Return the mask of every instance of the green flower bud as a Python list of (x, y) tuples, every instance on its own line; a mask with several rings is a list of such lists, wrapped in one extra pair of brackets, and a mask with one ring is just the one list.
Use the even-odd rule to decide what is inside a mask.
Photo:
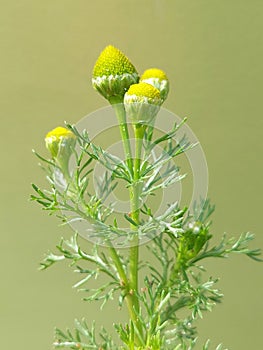
[(207, 227), (200, 222), (199, 221), (195, 221), (190, 223), (189, 223), (187, 231), (184, 233), (183, 238), (186, 249), (187, 249), (187, 253), (190, 259), (193, 255), (197, 255), (206, 243), (211, 237), (211, 233), (210, 235)]
[(163, 102), (166, 99), (169, 91), (169, 83), (168, 79), (166, 75), (162, 70), (155, 68), (150, 68), (152, 69), (147, 69), (142, 75), (140, 79), (140, 82), (144, 82), (152, 85), (160, 91), (160, 94)]
[(56, 163), (67, 176), (68, 174), (68, 163), (71, 156), (76, 143), (76, 136), (69, 130), (63, 127), (57, 127), (46, 134), (45, 141), (46, 147), (50, 152), (52, 157)]
[(157, 114), (160, 108), (162, 102), (159, 90), (149, 84), (143, 82), (137, 84), (131, 85), (129, 89), (126, 93), (124, 97), (124, 103), (126, 111), (128, 116), (132, 121), (133, 123), (138, 124), (147, 124), (151, 122)]
[(139, 78), (138, 74), (135, 68), (126, 56), (119, 50), (113, 46), (109, 45), (103, 50), (98, 59), (94, 67), (93, 72), (92, 84), (95, 89), (108, 100), (112, 103), (119, 103), (123, 101), (123, 97), (125, 93), (131, 85), (138, 82)]

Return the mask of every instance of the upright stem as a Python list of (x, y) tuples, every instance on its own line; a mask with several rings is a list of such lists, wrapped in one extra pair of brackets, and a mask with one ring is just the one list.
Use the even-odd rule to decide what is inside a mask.
[(133, 322), (136, 322), (137, 317), (134, 311), (134, 304), (133, 297), (129, 292), (130, 288), (128, 279), (119, 256), (116, 250), (111, 244), (109, 241), (110, 247), (110, 253), (113, 261), (118, 272), (119, 276), (121, 280), (121, 284), (122, 284), (124, 289), (125, 289), (127, 307), (130, 315)]
[[(129, 276), (131, 292), (134, 297), (134, 309), (138, 315), (139, 311), (139, 301), (137, 296), (138, 294), (138, 274), (139, 252), (139, 239), (137, 231), (137, 225), (139, 225), (140, 203), (141, 188), (140, 177), (141, 152), (142, 148), (144, 132), (145, 132), (145, 127), (141, 125), (134, 125), (135, 143), (135, 153), (133, 179), (134, 177), (133, 187), (132, 185), (130, 193), (131, 209), (131, 217), (135, 224), (130, 227), (135, 231), (134, 236), (131, 243), (130, 254), (130, 274)], [(142, 328), (139, 320), (135, 324), (139, 333), (142, 334)]]
[[(139, 226), (140, 200), (141, 189), (140, 176), (141, 152), (142, 148), (143, 138), (145, 127), (141, 125), (134, 125), (135, 141), (135, 148), (134, 171), (134, 184), (132, 188), (132, 192), (130, 193), (131, 201), (131, 217), (135, 224)], [(137, 233), (135, 233), (132, 242), (130, 253), (130, 279), (132, 290), (137, 293), (138, 291), (138, 271), (139, 249), (139, 238)], [(132, 225), (132, 229), (137, 230), (136, 226)], [(138, 304), (134, 306), (138, 309)]]
[[(133, 178), (133, 184), (130, 188), (131, 218), (137, 224), (139, 224), (139, 206), (141, 187), (139, 180), (140, 176), (140, 161), (142, 145), (145, 128), (144, 126), (135, 126), (134, 130), (135, 132), (135, 158), (133, 163), (130, 141), (126, 118), (126, 114), (123, 103), (117, 99), (111, 99), (111, 103), (116, 113), (119, 124), (127, 165)], [(112, 257), (119, 274), (127, 288), (126, 303), (133, 323), (137, 330), (135, 337), (136, 345), (143, 345), (144, 342), (143, 337), (143, 330), (137, 315), (139, 313), (138, 286), (138, 262), (139, 258), (138, 235), (136, 232), (132, 241), (130, 252), (130, 265), (129, 278), (126, 276), (116, 251), (112, 246), (110, 249)], [(132, 230), (137, 230), (137, 225), (132, 225)]]
[(115, 110), (119, 125), (120, 133), (122, 138), (124, 149), (127, 164), (129, 169), (131, 173), (132, 176), (133, 174), (133, 167), (132, 154), (130, 142), (129, 133), (126, 118), (126, 114), (124, 106), (119, 99), (111, 99), (110, 103), (111, 102), (114, 109)]

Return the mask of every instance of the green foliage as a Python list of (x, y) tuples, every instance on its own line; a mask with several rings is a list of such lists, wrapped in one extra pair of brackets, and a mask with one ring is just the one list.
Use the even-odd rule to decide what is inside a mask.
[[(54, 346), (55, 348), (72, 349), (78, 350), (80, 349), (84, 350), (85, 349), (108, 350), (117, 350), (119, 349), (114, 343), (109, 335), (104, 328), (101, 331), (97, 337), (96, 335), (94, 322), (92, 325), (90, 330), (85, 320), (84, 319), (81, 321), (75, 320), (75, 328), (73, 334), (69, 329), (65, 333), (60, 330), (56, 328), (55, 331), (55, 339)], [(99, 340), (96, 339), (99, 338)]]
[[(231, 253), (243, 255), (260, 262), (260, 249), (250, 249), (249, 244), (255, 237), (250, 233), (242, 233), (239, 238), (228, 238), (225, 233), (219, 243), (213, 245), (210, 216), (215, 209), (206, 198), (195, 204), (194, 211), (190, 214), (187, 208), (180, 208), (176, 202), (170, 203), (162, 214), (156, 214), (146, 199), (142, 206), (137, 205), (150, 195), (155, 195), (160, 190), (166, 189), (176, 182), (184, 178), (175, 162), (176, 157), (193, 147), (184, 136), (179, 142), (174, 142), (174, 136), (185, 121), (175, 127), (169, 132), (154, 140), (153, 126), (144, 127), (136, 124), (136, 156), (133, 160), (127, 156), (129, 149), (126, 136), (125, 123), (121, 124), (127, 159), (124, 161), (91, 142), (87, 131), (79, 132), (75, 126), (67, 125), (68, 129), (75, 135), (77, 144), (72, 151), (73, 172), (64, 171), (54, 159), (49, 160), (35, 153), (41, 161), (50, 187), (44, 190), (33, 184), (34, 193), (30, 199), (39, 203), (46, 212), (59, 216), (63, 224), (69, 224), (79, 221), (87, 224), (88, 232), (96, 241), (90, 251), (85, 251), (81, 248), (77, 232), (69, 239), (62, 239), (56, 248), (56, 252), (49, 252), (39, 267), (44, 270), (61, 261), (67, 261), (79, 278), (73, 286), (82, 292), (84, 301), (99, 301), (101, 308), (111, 299), (117, 299), (121, 308), (126, 303), (130, 318), (128, 324), (114, 324), (121, 344), (115, 344), (109, 334), (103, 329), (99, 333), (95, 331), (94, 323), (89, 327), (85, 320), (75, 322), (75, 330), (63, 332), (56, 328), (54, 346), (58, 348), (111, 350), (118, 349), (129, 350), (191, 350), (196, 346), (197, 340), (196, 319), (204, 317), (205, 311), (211, 311), (214, 305), (221, 302), (223, 295), (216, 286), (218, 279), (212, 277), (206, 278), (204, 263), (206, 258), (227, 258)], [(131, 199), (131, 212), (123, 214), (121, 219), (128, 224), (128, 229), (124, 229), (118, 222), (113, 203), (107, 206), (104, 204), (109, 195), (122, 181)], [(90, 181), (94, 163), (97, 162), (105, 169), (104, 175), (97, 180), (98, 191), (94, 194)], [(149, 261), (139, 261), (139, 241), (145, 237), (150, 241), (146, 246), (152, 256)], [(90, 288), (89, 284), (92, 279), (99, 285), (95, 288)], [(203, 350), (209, 350), (209, 340), (203, 345)], [(162, 144), (162, 151), (156, 152), (156, 146)], [(143, 283), (138, 285), (139, 275)], [(215, 350), (223, 350), (222, 344)], [(144, 153), (141, 161), (140, 154), (143, 149)], [(120, 250), (124, 245), (130, 249)], [(117, 113), (124, 113), (120, 109), (116, 109)], [(139, 135), (145, 129), (143, 137)]]
[[(231, 253), (241, 253), (258, 260), (259, 250), (249, 250), (248, 245), (249, 241), (253, 239), (253, 234), (243, 234), (237, 239), (224, 237), (218, 245), (210, 247), (208, 241), (210, 240), (209, 227), (205, 225), (205, 235), (207, 241), (203, 242), (204, 233), (203, 229), (193, 233), (196, 227), (188, 224), (189, 218), (183, 220), (184, 211), (178, 209), (177, 224), (183, 231), (185, 224), (188, 228), (177, 237), (169, 232), (164, 232), (154, 238), (147, 247), (157, 261), (141, 264), (141, 271), (145, 273), (144, 284), (137, 296), (142, 308), (137, 316), (143, 326), (146, 338), (143, 340), (145, 349), (192, 349), (196, 341), (197, 334), (194, 323), (197, 318), (202, 317), (205, 311), (211, 311), (213, 306), (221, 301), (223, 294), (215, 287), (217, 280), (211, 278), (202, 282), (203, 267), (196, 265), (196, 262), (211, 257), (225, 258)], [(90, 253), (86, 253), (79, 247), (77, 234), (67, 241), (62, 239), (57, 248), (58, 254), (48, 253), (41, 265), (41, 269), (45, 269), (62, 260), (68, 260), (76, 273), (80, 274), (81, 278), (73, 286), (88, 295), (82, 300), (91, 301), (96, 300), (102, 302), (102, 306), (118, 292), (121, 307), (127, 291), (126, 286), (122, 284), (113, 260), (105, 255), (102, 248), (95, 245)], [(99, 345), (95, 340), (95, 333), (94, 328), (89, 332), (86, 323), (80, 323), (76, 322), (75, 335), (68, 331), (64, 333), (56, 329), (56, 336), (59, 341), (55, 342), (55, 347), (78, 349), (117, 349), (108, 337), (106, 344)], [(121, 340), (127, 346), (122, 349), (130, 349), (135, 335), (138, 331), (135, 325), (131, 319), (129, 325), (114, 325)], [(86, 287), (91, 279), (97, 279), (102, 273), (110, 280), (94, 290)], [(176, 257), (186, 254), (183, 265)], [(127, 266), (127, 262), (124, 257), (119, 254), (123, 266)], [(187, 312), (184, 318), (179, 317), (181, 309)], [(199, 235), (201, 236), (202, 246), (199, 245)], [(86, 264), (84, 268), (80, 266), (80, 262)], [(195, 239), (198, 243), (198, 249), (194, 249), (196, 245)], [(208, 342), (202, 349), (208, 349)], [(182, 245), (188, 249), (181, 251)], [(190, 242), (188, 242), (191, 231), (192, 235)]]
[[(116, 273), (116, 269), (114, 263), (104, 253), (99, 251), (97, 245), (95, 245), (90, 255), (81, 250), (77, 240), (77, 234), (69, 240), (62, 239), (57, 247), (57, 251), (61, 254), (57, 255), (49, 252), (41, 264), (40, 263), (41, 269), (46, 269), (58, 261), (67, 260), (70, 262), (70, 266), (74, 267), (74, 272), (79, 274), (81, 277), (79, 281), (75, 283), (73, 287), (81, 291), (86, 293), (86, 296), (82, 300), (89, 301), (97, 300), (102, 302), (101, 308), (110, 299), (112, 299), (116, 291), (121, 291), (120, 278)], [(98, 279), (102, 275), (108, 278), (108, 281), (97, 288), (93, 290), (86, 287), (90, 279)], [(83, 268), (79, 265), (81, 263), (87, 262), (91, 266)], [(126, 264), (122, 260), (123, 265)]]

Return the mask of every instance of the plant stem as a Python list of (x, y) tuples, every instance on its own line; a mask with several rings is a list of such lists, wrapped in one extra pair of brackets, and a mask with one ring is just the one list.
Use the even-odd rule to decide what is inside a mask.
[[(145, 127), (141, 125), (134, 125), (135, 141), (135, 148), (134, 171), (134, 185), (132, 191), (130, 195), (131, 199), (131, 217), (134, 222), (139, 226), (139, 213), (141, 188), (140, 177), (141, 152), (142, 148), (143, 138)], [(137, 293), (138, 289), (138, 270), (139, 248), (138, 244), (139, 242), (139, 238), (137, 233), (135, 233), (132, 243), (130, 254), (130, 264), (131, 262), (130, 271), (130, 279), (132, 290)], [(136, 226), (132, 225), (132, 229), (137, 230)]]
[(135, 321), (136, 323), (137, 317), (134, 311), (134, 304), (133, 295), (129, 293), (130, 291), (129, 281), (128, 281), (123, 265), (115, 248), (110, 244), (110, 251), (112, 259), (118, 272), (119, 276), (121, 280), (121, 284), (122, 284), (125, 291), (126, 296), (125, 298), (130, 316), (134, 323)]
[(128, 284), (127, 275), (126, 277), (125, 271), (123, 267), (123, 265), (118, 254), (116, 250), (111, 244), (111, 242), (108, 242), (108, 243), (110, 246), (110, 251), (112, 259), (114, 262), (116, 268), (118, 272), (119, 276), (121, 280), (121, 284), (125, 286), (129, 285)]
[(131, 173), (132, 176), (133, 174), (133, 165), (131, 148), (129, 134), (126, 118), (126, 114), (124, 106), (122, 102), (118, 99), (113, 99), (113, 97), (110, 101), (115, 111), (119, 124), (120, 133), (122, 138), (124, 149), (127, 164), (129, 169)]
[[(144, 126), (135, 127), (135, 156), (134, 165), (133, 162), (130, 141), (126, 118), (126, 114), (124, 106), (118, 98), (115, 98), (110, 101), (115, 111), (118, 120), (127, 164), (134, 181), (134, 186), (130, 186), (131, 217), (136, 224), (139, 224), (139, 202), (141, 187), (139, 182), (140, 172), (140, 161), (143, 137), (145, 129)], [(129, 280), (127, 277), (115, 249), (111, 246), (111, 254), (116, 267), (121, 278), (127, 287), (127, 293), (125, 298), (131, 319), (132, 319), (134, 326), (137, 330), (137, 334), (134, 335), (136, 345), (143, 345), (143, 330), (137, 315), (139, 312), (139, 303), (137, 295), (138, 291), (138, 261), (139, 257), (138, 238), (138, 234), (135, 233), (130, 250), (130, 267)], [(137, 230), (136, 226), (132, 225), (132, 230)]]
[[(137, 225), (139, 225), (140, 201), (141, 188), (140, 177), (141, 151), (142, 150), (143, 138), (145, 130), (145, 126), (137, 124), (139, 125), (134, 125), (135, 143), (135, 148), (134, 171), (134, 182), (130, 192), (131, 210), (131, 217), (136, 225), (131, 225), (131, 228), (135, 231), (134, 236), (131, 243), (130, 254), (130, 273), (129, 277), (130, 281), (130, 286), (133, 297), (134, 303), (134, 308), (137, 314), (139, 313), (139, 301), (137, 296), (138, 294), (138, 273), (139, 251), (139, 239), (137, 231)], [(138, 320), (135, 324), (139, 333), (142, 334), (142, 329), (141, 325)]]

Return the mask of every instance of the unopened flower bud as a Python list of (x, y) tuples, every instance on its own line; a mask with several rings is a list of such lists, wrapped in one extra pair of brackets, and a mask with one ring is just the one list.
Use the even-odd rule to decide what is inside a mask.
[(135, 68), (126, 56), (118, 49), (113, 46), (109, 45), (102, 52), (97, 60), (93, 70), (93, 74), (92, 83), (94, 88), (108, 100), (112, 103), (120, 103), (123, 101), (123, 97), (126, 91), (129, 89), (130, 85), (134, 84), (138, 82), (139, 78), (138, 74)]
[(160, 94), (163, 102), (166, 99), (169, 91), (169, 83), (168, 79), (166, 75), (162, 70), (155, 68), (150, 68), (152, 69), (147, 69), (142, 75), (140, 79), (140, 82), (144, 82), (152, 85), (160, 91)]
[(188, 224), (188, 228), (193, 232), (191, 233), (198, 235), (202, 228), (202, 223), (198, 221), (193, 221), (195, 222), (191, 222)]
[(71, 156), (76, 143), (76, 136), (69, 130), (63, 127), (57, 127), (49, 132), (46, 136), (45, 139), (46, 148), (50, 151), (52, 157), (56, 162), (63, 172), (68, 172), (68, 163)]
[(126, 93), (124, 97), (124, 103), (127, 114), (133, 123), (138, 124), (147, 124), (151, 122), (159, 111), (162, 102), (159, 90), (149, 84), (143, 82), (137, 84), (131, 85), (129, 89)]

